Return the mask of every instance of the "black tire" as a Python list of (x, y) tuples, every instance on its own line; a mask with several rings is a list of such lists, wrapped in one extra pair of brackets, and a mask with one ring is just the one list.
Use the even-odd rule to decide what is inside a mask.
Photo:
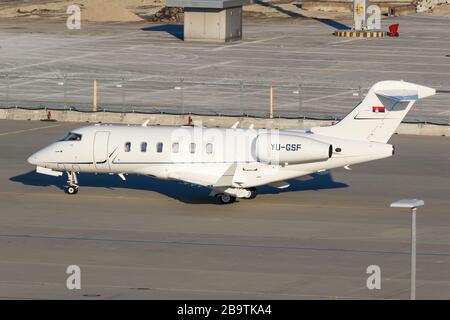
[(220, 194), (219, 196), (218, 194), (219, 201), (223, 204), (230, 204), (235, 202), (236, 199), (237, 198), (227, 194)]
[(78, 191), (78, 187), (73, 186), (69, 186), (66, 188), (66, 192), (71, 195), (73, 195), (77, 193)]
[(256, 198), (257, 194), (257, 190), (256, 187), (251, 187), (253, 188), (249, 188), (249, 190), (251, 193), (250, 197), (247, 199), (252, 199)]

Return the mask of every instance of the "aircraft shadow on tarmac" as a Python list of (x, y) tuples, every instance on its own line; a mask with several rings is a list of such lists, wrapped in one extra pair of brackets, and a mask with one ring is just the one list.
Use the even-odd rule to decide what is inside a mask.
[[(348, 30), (351, 28), (350, 27), (333, 19), (319, 18), (312, 17), (312, 18), (307, 17), (301, 14), (284, 8), (273, 3), (268, 2), (261, 0), (255, 0), (254, 3), (262, 6), (272, 8), (278, 11), (279, 12), (287, 15), (294, 18), (303, 18), (312, 19), (325, 24), (335, 29), (342, 30)], [(302, 8), (301, 4), (297, 4), (295, 5)]]
[(179, 40), (183, 40), (184, 38), (184, 29), (183, 25), (177, 24), (163, 24), (165, 25), (160, 25), (152, 26), (141, 28), (141, 30), (145, 31), (162, 32), (166, 32), (179, 39)]
[[(140, 190), (144, 190), (156, 192), (185, 203), (205, 204), (218, 203), (216, 199), (208, 196), (210, 189), (205, 187), (197, 186), (176, 181), (161, 180), (145, 176), (135, 175), (126, 175), (126, 181), (121, 180), (117, 175), (85, 173), (79, 173), (78, 177), (81, 193), (84, 187), (95, 187), (112, 189), (113, 190), (122, 188)], [(347, 184), (334, 181), (330, 173), (314, 174), (298, 179), (289, 180), (290, 187), (285, 189), (279, 189), (269, 186), (262, 186), (257, 189), (259, 195), (270, 194), (276, 194), (299, 191), (344, 188), (348, 187)], [(65, 191), (66, 181), (66, 175), (59, 177), (55, 177), (39, 174), (34, 171), (9, 178), (11, 181), (21, 183), (25, 185), (46, 187), (55, 186)]]

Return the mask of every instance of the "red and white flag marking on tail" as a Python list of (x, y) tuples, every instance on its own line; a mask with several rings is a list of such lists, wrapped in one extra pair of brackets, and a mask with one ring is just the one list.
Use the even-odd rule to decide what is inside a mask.
[(385, 111), (385, 107), (383, 106), (373, 106), (372, 108), (372, 112), (379, 113), (384, 113)]

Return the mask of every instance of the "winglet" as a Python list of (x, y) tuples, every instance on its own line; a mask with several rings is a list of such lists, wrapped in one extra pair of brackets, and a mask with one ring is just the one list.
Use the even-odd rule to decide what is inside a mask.
[(239, 121), (238, 121), (234, 123), (231, 128), (233, 129), (237, 128), (238, 124), (239, 126)]
[(143, 127), (147, 127), (148, 124), (150, 120), (148, 118), (142, 125)]

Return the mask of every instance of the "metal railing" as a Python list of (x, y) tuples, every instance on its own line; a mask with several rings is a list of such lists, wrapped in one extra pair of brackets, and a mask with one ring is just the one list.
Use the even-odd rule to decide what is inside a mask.
[[(357, 103), (363, 99), (368, 89), (367, 85), (357, 85), (348, 87), (325, 83), (297, 82), (277, 83), (237, 80), (220, 81), (214, 80), (209, 81), (176, 77), (165, 77), (158, 75), (149, 75), (138, 78), (129, 79), (125, 76), (92, 79), (75, 75), (62, 74), (57, 77), (38, 77), (9, 74), (2, 74), (0, 78), (0, 106), (6, 108), (10, 107), (32, 108), (74, 109), (81, 111), (88, 111), (92, 110), (93, 81), (97, 79), (97, 111), (213, 115), (267, 117), (269, 113), (269, 93), (272, 86), (274, 94), (274, 117), (293, 118), (339, 119), (350, 111)], [(414, 108), (408, 115), (405, 121), (444, 124), (449, 124), (450, 90), (440, 87), (437, 95), (420, 101), (420, 107)]]

